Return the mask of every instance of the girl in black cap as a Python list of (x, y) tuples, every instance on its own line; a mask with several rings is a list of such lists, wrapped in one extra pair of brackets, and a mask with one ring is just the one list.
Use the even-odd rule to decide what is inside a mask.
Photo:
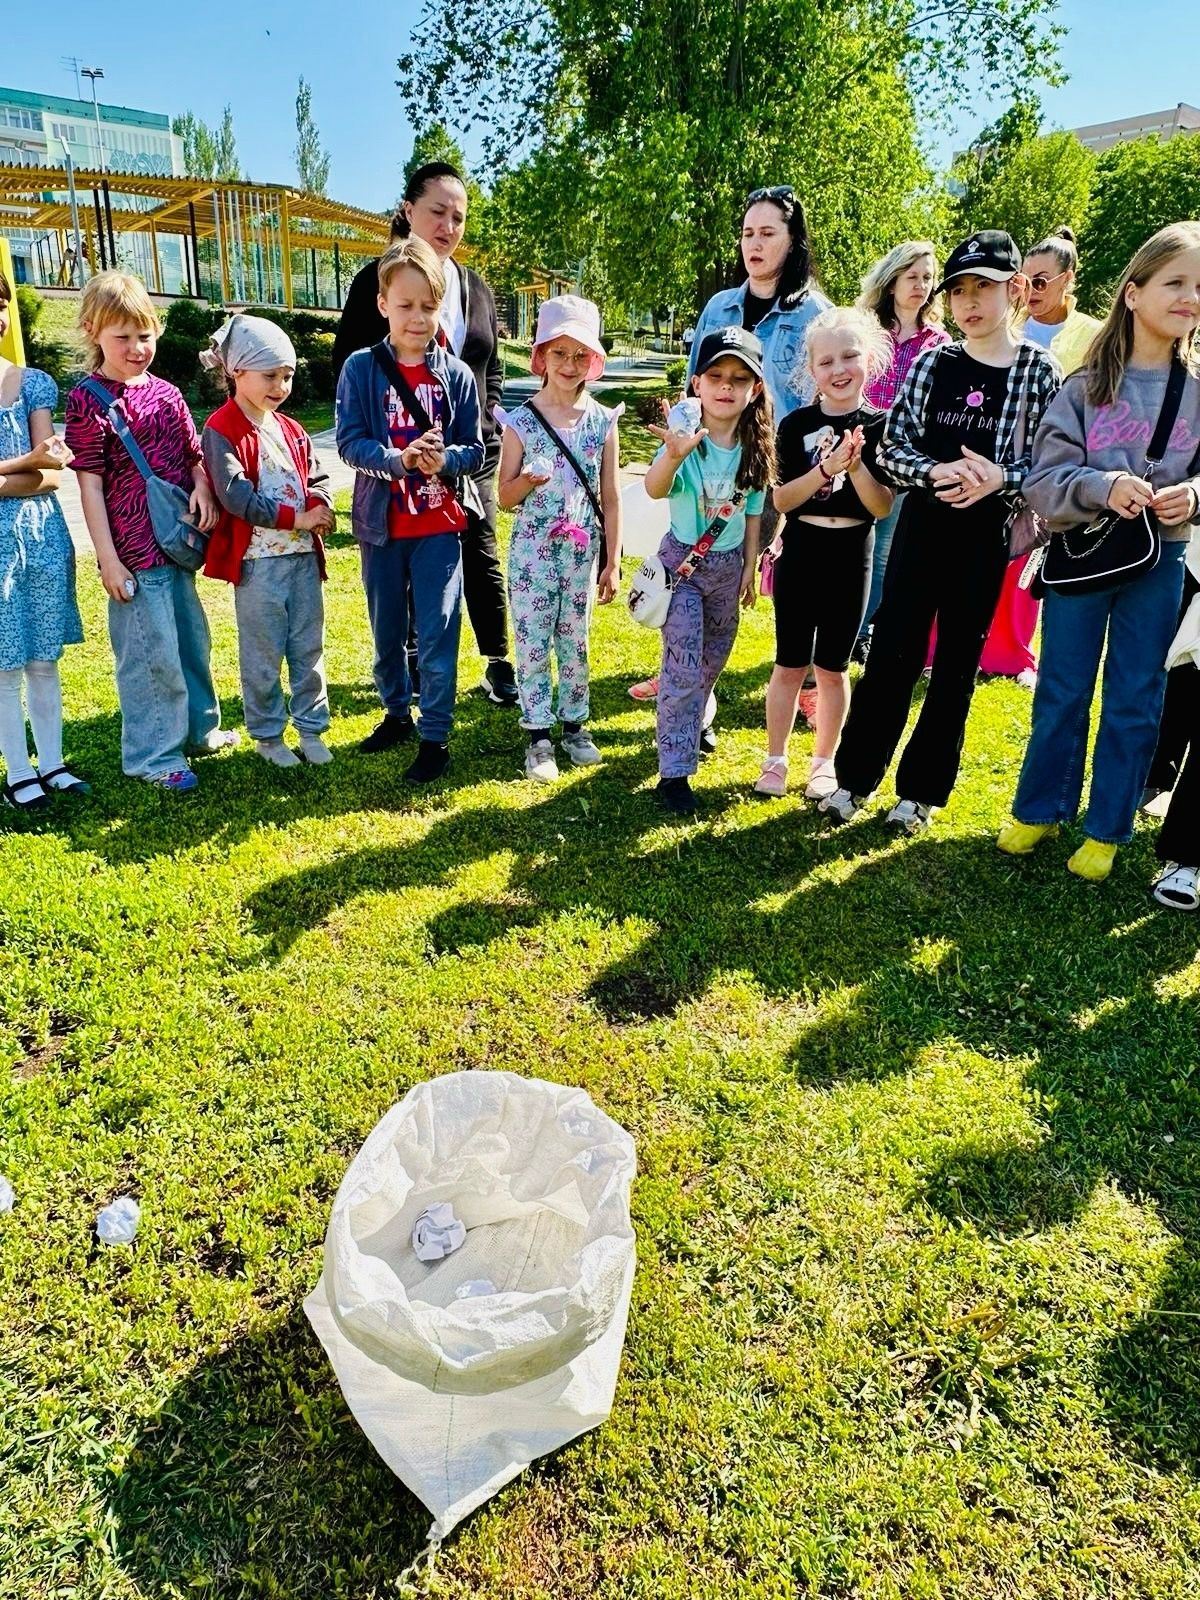
[(910, 489), (892, 552), (870, 655), (836, 757), (837, 790), (819, 805), (836, 823), (850, 820), (877, 788), (900, 740), (925, 660), (932, 623), (938, 621), (937, 644), (924, 703), (897, 770), (898, 802), (887, 815), (888, 824), (912, 835), (925, 829), (933, 809), (945, 805), (954, 784), (981, 651), (996, 607), (1008, 559), (1008, 531), (1039, 421), (1062, 381), (1059, 368), (1047, 353), (1015, 339), (1010, 318), (1025, 296), (1020, 254), (1008, 233), (983, 229), (952, 251), (939, 292), (947, 291), (948, 310), (964, 338), (926, 352), (915, 362), (889, 416), (878, 455), (879, 468), (897, 487)]

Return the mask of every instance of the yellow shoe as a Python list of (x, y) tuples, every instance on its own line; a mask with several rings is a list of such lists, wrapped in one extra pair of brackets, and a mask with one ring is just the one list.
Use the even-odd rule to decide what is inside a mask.
[(1107, 878), (1111, 871), (1118, 845), (1086, 838), (1083, 843), (1068, 860), (1067, 868), (1075, 875), (1089, 882), (1099, 883)]
[(997, 846), (1002, 852), (1012, 855), (1025, 855), (1031, 853), (1043, 839), (1058, 834), (1058, 824), (1028, 824), (1017, 821), (1013, 821), (1001, 830), (997, 838)]

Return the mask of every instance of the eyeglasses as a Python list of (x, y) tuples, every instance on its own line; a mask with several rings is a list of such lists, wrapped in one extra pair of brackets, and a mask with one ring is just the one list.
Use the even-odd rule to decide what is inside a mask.
[(1037, 274), (1029, 280), (1031, 289), (1036, 292), (1041, 293), (1051, 284), (1068, 275), (1069, 268), (1050, 278), (1043, 274)]
[(793, 203), (795, 196), (794, 188), (788, 184), (777, 186), (757, 188), (749, 193), (746, 200), (747, 207), (764, 200)]

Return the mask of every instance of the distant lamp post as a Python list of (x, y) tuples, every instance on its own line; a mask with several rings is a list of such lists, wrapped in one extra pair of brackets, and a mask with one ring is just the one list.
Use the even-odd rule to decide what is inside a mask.
[(104, 77), (104, 69), (97, 67), (81, 67), (81, 76), (87, 76), (91, 82), (99, 156), (99, 167), (102, 172), (106, 171), (106, 166), (100, 116), (97, 97), (96, 81)]

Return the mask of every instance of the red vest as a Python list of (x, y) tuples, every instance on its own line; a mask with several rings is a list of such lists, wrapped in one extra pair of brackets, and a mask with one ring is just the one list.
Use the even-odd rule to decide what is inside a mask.
[[(218, 523), (211, 533), (203, 571), (206, 576), (237, 584), (240, 580), (242, 562), (249, 547), (253, 530), (251, 524), (235, 516), (222, 505)], [(209, 417), (205, 426), (212, 428), (232, 445), (251, 482), (257, 487), (260, 463), (257, 430), (233, 397)], [(300, 477), (307, 509), (325, 502), (308, 493), (309, 441), (304, 428), (288, 415), (277, 411), (276, 416)], [(323, 540), (315, 531), (311, 535), (322, 578), (327, 576)], [(294, 515), (290, 507), (281, 507), (277, 527), (292, 527)]]

